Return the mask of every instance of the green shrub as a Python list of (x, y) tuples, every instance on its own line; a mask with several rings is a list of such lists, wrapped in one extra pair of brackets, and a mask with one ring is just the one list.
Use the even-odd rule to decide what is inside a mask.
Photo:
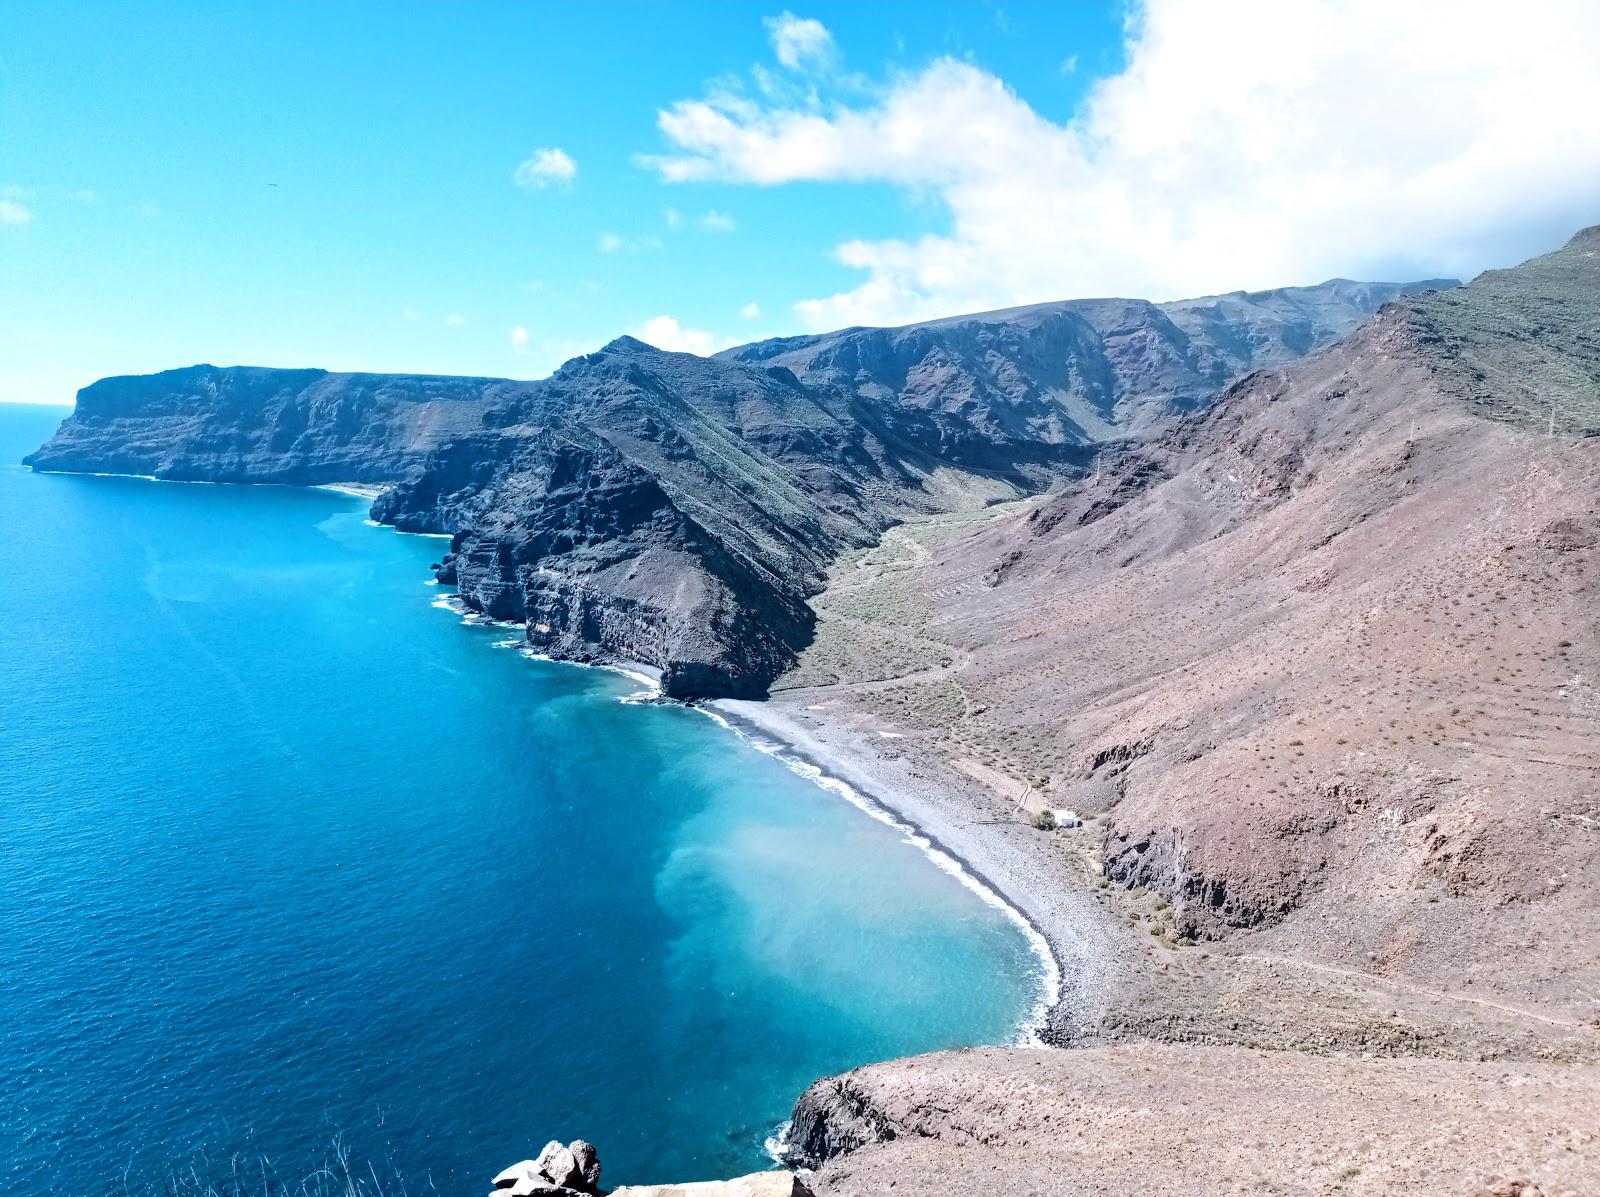
[(1056, 829), (1057, 825), (1056, 817), (1053, 811), (1049, 809), (1043, 809), (1033, 817), (1032, 824), (1037, 830), (1052, 831)]

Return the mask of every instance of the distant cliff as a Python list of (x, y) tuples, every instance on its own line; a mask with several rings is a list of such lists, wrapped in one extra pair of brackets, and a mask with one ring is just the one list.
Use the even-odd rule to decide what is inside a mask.
[(1383, 304), (1401, 294), (1458, 287), (1457, 280), (1439, 279), (1406, 284), (1354, 282), (1340, 279), (1312, 286), (1226, 294), (1160, 304), (1130, 299), (1072, 300), (954, 317), (897, 328), (855, 328), (827, 334), (769, 340), (724, 351), (724, 359), (784, 365), (809, 385), (839, 388), (871, 403), (890, 400), (905, 408), (958, 417), (990, 437), (1085, 443), (1139, 431), (1171, 415), (1199, 407), (1242, 373), (1290, 361), (1343, 338)]
[(1128, 300), (1072, 301), (891, 329), (866, 329), (745, 346), (712, 359), (664, 352), (626, 336), (536, 382), (198, 366), (150, 376), (103, 379), (80, 392), (76, 411), (28, 462), (36, 469), (130, 473), (182, 480), (389, 484), (372, 513), (403, 530), (451, 533), (454, 540), (438, 571), (472, 609), (526, 623), (531, 644), (568, 660), (633, 660), (661, 668), (667, 694), (760, 696), (811, 638), (814, 618), (806, 600), (820, 589), (830, 560), (913, 514), (967, 507), (1045, 489), (1079, 471), (1097, 440), (1139, 430), (1166, 412), (1196, 407), (1247, 368), (1293, 357), (1334, 339), (1402, 286), (1335, 283), (1158, 305)]
[(482, 413), (494, 404), (500, 379), (333, 373), (314, 369), (293, 370), (199, 365), (155, 374), (105, 378), (79, 391), (74, 411), (48, 443), (24, 460), (37, 470), (140, 474), (175, 480), (320, 484), (334, 482), (394, 483), (417, 472), (427, 452), (480, 424)]

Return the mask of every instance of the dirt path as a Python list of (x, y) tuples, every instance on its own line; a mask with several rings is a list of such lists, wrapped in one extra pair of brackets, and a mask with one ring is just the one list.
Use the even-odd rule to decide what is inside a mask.
[(1238, 954), (1226, 958), (1294, 968), (1329, 975), (1341, 976), (1369, 986), (1386, 987), (1438, 1000), (1469, 1004), (1567, 1029), (1580, 1030), (1585, 1026), (1582, 1022), (1542, 1014), (1487, 999), (1431, 988), (1396, 978), (1378, 975), (1357, 969), (1316, 963), (1284, 956), (1257, 954)]

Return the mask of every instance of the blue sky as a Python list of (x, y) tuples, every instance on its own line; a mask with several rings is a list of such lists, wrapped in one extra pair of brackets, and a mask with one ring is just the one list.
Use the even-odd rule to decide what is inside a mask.
[(205, 362), (535, 377), (624, 331), (697, 352), (768, 335), (1102, 293), (1168, 297), (1326, 279), (1465, 275), (1551, 247), (1600, 210), (1600, 5), (1521, 0), (1515, 21), (1490, 0), (1240, 0), (1223, 6), (1168, 0), (1086, 3), (547, 4), (72, 4), (10, 0), (0, 23), (0, 399), (65, 402), (91, 378)]
[[(791, 303), (850, 283), (832, 248), (849, 237), (897, 235), (938, 221), (937, 205), (884, 186), (668, 184), (633, 159), (663, 149), (656, 110), (773, 57), (764, 18), (782, 9), (738, 4), (495, 5), (70, 5), (10, 2), (0, 35), (0, 183), (32, 218), (0, 229), (0, 398), (65, 401), (89, 378), (204, 361), (530, 376), (661, 315), (738, 340), (795, 328)], [(1115, 7), (1043, 5), (1020, 10), (939, 4), (816, 6), (858, 68), (880, 74), (951, 53), (992, 65), (1047, 111), (1070, 112), (1089, 72), (1061, 72), (1064, 59), (1109, 63), (1120, 51), (1120, 13)], [(512, 174), (538, 147), (560, 147), (578, 166), (571, 184), (519, 190)]]

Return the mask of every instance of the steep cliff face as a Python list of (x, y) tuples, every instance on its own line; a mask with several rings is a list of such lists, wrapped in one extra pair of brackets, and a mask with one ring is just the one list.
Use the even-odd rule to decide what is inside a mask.
[[(530, 643), (562, 657), (631, 659), (662, 668), (664, 689), (673, 695), (758, 695), (810, 638), (813, 616), (804, 600), (819, 588), (828, 561), (846, 546), (870, 543), (892, 522), (943, 503), (922, 485), (937, 470), (948, 493), (950, 472), (919, 439), (917, 422), (866, 421), (799, 383), (787, 372), (664, 352), (625, 337), (595, 354), (569, 362), (548, 380), (523, 385), (485, 419), (486, 429), (432, 454), (418, 477), (380, 497), (373, 514), (403, 529), (455, 533), (439, 576), (456, 584), (465, 603), (494, 617), (527, 621)], [(1071, 454), (1028, 448), (1020, 465), (991, 452), (1002, 478), (970, 480), (1014, 494), (1032, 484), (1027, 469), (1043, 461), (1065, 469)]]
[(1057, 302), (951, 318), (898, 328), (857, 328), (829, 334), (766, 341), (725, 351), (728, 359), (783, 365), (809, 384), (851, 393), (870, 403), (959, 418), (991, 439), (1085, 443), (1146, 428), (1166, 416), (1198, 407), (1232, 379), (1252, 369), (1284, 363), (1339, 339), (1396, 294), (1457, 286), (1454, 279), (1401, 284), (1331, 281), (1317, 286), (1215, 296), (1158, 304), (1141, 300), (1103, 299)]
[(24, 461), (38, 470), (142, 474), (174, 480), (315, 484), (337, 482), (391, 483), (415, 474), (427, 452), (477, 425), (502, 382), (490, 379), (332, 373), (320, 370), (288, 370), (200, 365), (151, 375), (105, 378), (79, 391), (75, 410), (52, 439)]
[(536, 382), (199, 366), (146, 377), (108, 378), (81, 391), (76, 412), (28, 462), (39, 469), (134, 473), (186, 480), (389, 483), (373, 515), (402, 529), (452, 534), (452, 550), (438, 572), (474, 610), (527, 623), (530, 643), (554, 655), (581, 660), (626, 659), (660, 667), (668, 694), (760, 696), (811, 638), (814, 618), (806, 600), (821, 588), (829, 561), (910, 516), (1032, 494), (1075, 474), (1097, 438), (1141, 426), (1161, 412), (1197, 406), (1245, 367), (1292, 356), (1331, 337), (1398, 287), (1345, 283), (1160, 305), (1116, 299), (1053, 304), (888, 330), (864, 330), (743, 347), (713, 359), (663, 352), (626, 336)]

